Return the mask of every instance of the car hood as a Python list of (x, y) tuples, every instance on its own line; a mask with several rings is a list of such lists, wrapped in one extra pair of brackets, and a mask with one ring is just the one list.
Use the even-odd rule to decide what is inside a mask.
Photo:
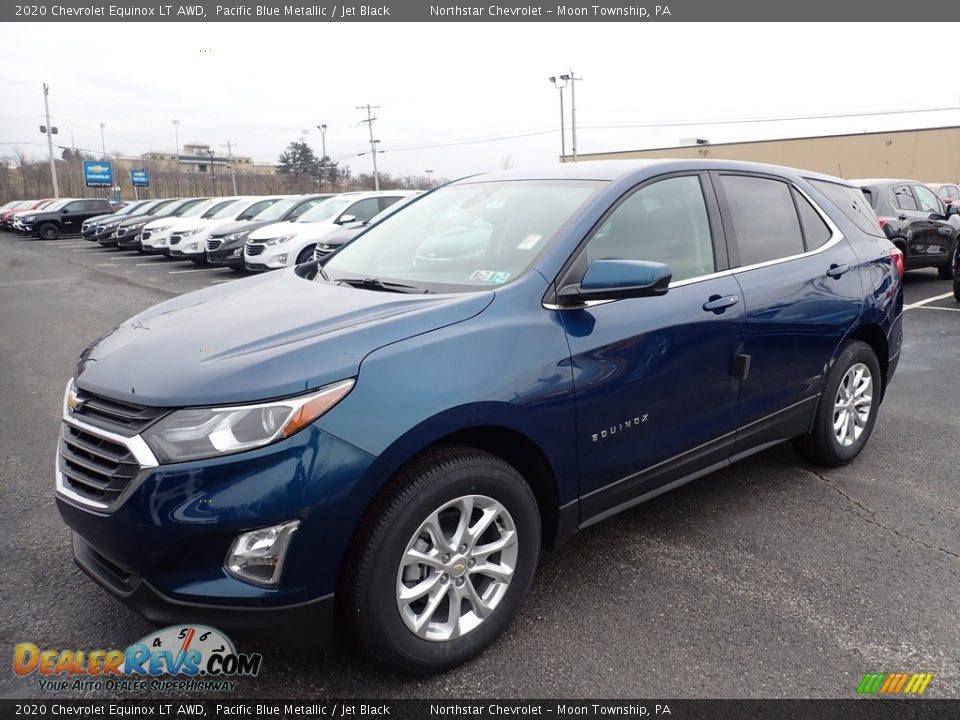
[(332, 247), (338, 247), (351, 240), (370, 226), (363, 224), (353, 226), (335, 229), (323, 235), (319, 240), (320, 244)]
[(299, 239), (310, 240), (318, 239), (339, 226), (328, 221), (310, 222), (299, 222), (286, 221), (270, 224), (251, 233), (247, 239), (254, 241), (267, 239), (284, 235), (295, 234)]
[(364, 357), (380, 347), (474, 317), (493, 301), (493, 291), (458, 294), (416, 295), (385, 292), (311, 282), (292, 269), (216, 286), (174, 298), (140, 313), (99, 339), (81, 355), (76, 374), (77, 387), (119, 400), (155, 406), (198, 406), (249, 402), (296, 394), (356, 375)]
[(123, 227), (151, 221), (161, 218), (153, 215), (135, 215), (133, 216), (125, 217), (120, 223), (118, 227)]
[(125, 217), (123, 216), (118, 216), (115, 214), (102, 214), (86, 219), (85, 222), (93, 224), (94, 223), (109, 222), (119, 217)]
[(215, 233), (217, 237), (239, 232), (248, 232), (276, 223), (269, 220), (265, 221), (246, 220), (242, 221), (234, 221), (218, 227)]

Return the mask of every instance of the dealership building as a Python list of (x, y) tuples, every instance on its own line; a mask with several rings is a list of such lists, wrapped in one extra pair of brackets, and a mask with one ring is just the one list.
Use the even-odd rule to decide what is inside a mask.
[(960, 126), (944, 127), (743, 142), (714, 144), (702, 139), (692, 139), (677, 147), (578, 154), (578, 160), (644, 159), (665, 158), (702, 158), (750, 161), (797, 167), (847, 178), (885, 177), (915, 179), (926, 182), (960, 182)]

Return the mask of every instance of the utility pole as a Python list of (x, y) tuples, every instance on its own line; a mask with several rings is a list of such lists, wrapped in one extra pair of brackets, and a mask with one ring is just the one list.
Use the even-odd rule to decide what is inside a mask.
[(322, 145), (322, 156), (321, 160), (320, 183), (318, 192), (322, 193), (323, 189), (323, 181), (324, 175), (327, 165), (328, 158), (327, 156), (325, 140), (325, 135), (327, 128), (327, 124), (321, 124), (316, 126), (321, 131)]
[(48, 140), (49, 160), (54, 198), (59, 198), (59, 189), (55, 161), (53, 153), (52, 130), (50, 117), (48, 96), (49, 92), (49, 87), (45, 82), (42, 84), (44, 97), (46, 122), (45, 131)]
[(232, 144), (229, 140), (225, 145), (227, 147), (230, 166), (233, 189), (233, 193), (235, 196), (238, 195), (236, 179), (234, 166), (232, 152)]
[(209, 154), (210, 160), (209, 170), (211, 182), (211, 186), (212, 190), (211, 194), (215, 197), (217, 196), (216, 189), (216, 176), (214, 170), (214, 164), (215, 150), (210, 149), (206, 152)]
[(101, 132), (102, 154), (102, 160), (106, 160), (107, 158), (105, 147), (104, 131), (105, 127), (105, 123), (102, 122), (99, 124)]
[(180, 197), (180, 157), (179, 134), (179, 129), (180, 121), (177, 119), (172, 119), (171, 122), (175, 129), (176, 155), (175, 154), (176, 172), (176, 195)]
[(376, 145), (379, 141), (374, 139), (373, 132), (373, 123), (377, 118), (372, 116), (372, 109), (379, 109), (380, 106), (372, 106), (368, 104), (365, 106), (357, 106), (356, 109), (363, 110), (365, 109), (367, 113), (367, 120), (361, 121), (368, 124), (370, 138), (371, 152), (373, 159), (373, 163), (375, 191), (379, 191), (379, 179), (376, 154), (377, 154)]

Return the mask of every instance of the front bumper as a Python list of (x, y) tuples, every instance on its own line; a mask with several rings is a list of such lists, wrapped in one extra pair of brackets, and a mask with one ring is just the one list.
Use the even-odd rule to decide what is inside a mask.
[(287, 646), (306, 646), (321, 650), (328, 647), (332, 638), (335, 610), (334, 595), (330, 594), (307, 602), (282, 607), (250, 607), (244, 608), (179, 601), (164, 595), (143, 578), (126, 572), (99, 553), (75, 532), (72, 532), (73, 561), (89, 576), (109, 593), (153, 623), (160, 625), (195, 623), (210, 625), (242, 637), (251, 637)]
[(215, 250), (206, 250), (206, 261), (212, 265), (236, 267), (244, 267), (243, 246), (241, 243), (239, 246), (234, 248), (221, 246)]
[[(75, 532), (74, 553), (79, 566), (111, 593), (152, 620), (159, 622), (222, 616), (295, 618), (302, 614), (324, 616), (337, 585), (342, 562), (358, 524), (373, 498), (395, 469), (313, 425), (287, 439), (262, 448), (212, 459), (148, 467), (144, 465), (113, 505), (94, 507), (66, 486), (58, 463), (56, 505), (65, 523)], [(277, 587), (264, 587), (238, 579), (224, 568), (230, 547), (238, 534), (296, 518), (302, 522), (285, 556), (283, 574)], [(96, 428), (69, 418), (68, 423), (95, 435)], [(217, 619), (213, 626), (226, 625)]]

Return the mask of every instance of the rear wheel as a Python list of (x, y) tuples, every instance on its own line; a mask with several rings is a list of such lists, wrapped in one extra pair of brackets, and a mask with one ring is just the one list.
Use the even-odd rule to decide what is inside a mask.
[(812, 430), (795, 443), (799, 450), (816, 462), (829, 466), (839, 466), (849, 463), (860, 453), (870, 436), (876, 420), (882, 387), (879, 363), (871, 347), (860, 341), (850, 341), (843, 346), (826, 375)]
[(44, 240), (54, 240), (58, 238), (60, 234), (60, 231), (56, 224), (52, 223), (44, 223), (37, 229), (37, 233), (40, 238)]
[(375, 507), (357, 539), (348, 566), (345, 610), (360, 645), (375, 659), (400, 671), (419, 673), (440, 672), (478, 655), (500, 635), (517, 613), (532, 583), (540, 548), (540, 523), (536, 502), (528, 485), (515, 469), (497, 457), (473, 449), (452, 447), (426, 455), (403, 472)]

